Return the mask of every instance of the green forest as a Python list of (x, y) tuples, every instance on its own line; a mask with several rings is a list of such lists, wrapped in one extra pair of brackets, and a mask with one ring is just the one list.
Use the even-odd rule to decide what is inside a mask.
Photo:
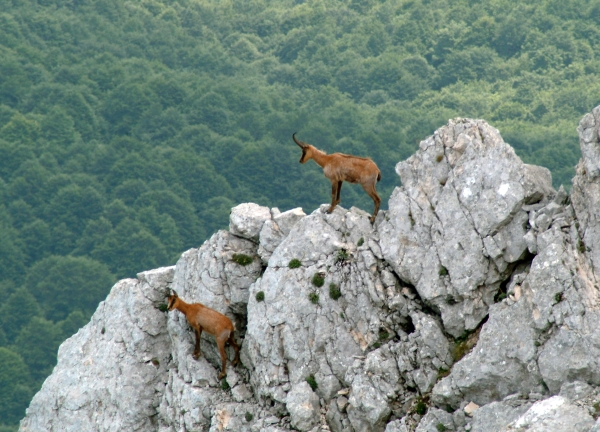
[[(300, 151), (291, 139), (292, 133), (326, 151), (371, 156), (383, 173), (378, 187), (385, 207), (390, 193), (400, 182), (393, 166), (416, 151), (419, 142), (453, 117), (484, 118), (497, 128), (525, 162), (550, 167), (555, 185), (568, 188), (580, 155), (576, 127), (582, 115), (600, 103), (600, 0), (243, 0), (0, 0), (0, 297), (0, 431), (14, 431), (29, 402), (55, 364), (58, 345), (84, 325), (118, 278), (134, 277), (138, 271), (174, 264), (183, 250), (201, 245), (215, 230), (227, 227), (230, 207), (242, 202), (253, 202), (285, 210), (300, 206), (308, 213), (329, 200), (330, 185), (316, 164), (299, 165)], [(372, 211), (372, 200), (358, 187), (346, 186), (340, 204)]]

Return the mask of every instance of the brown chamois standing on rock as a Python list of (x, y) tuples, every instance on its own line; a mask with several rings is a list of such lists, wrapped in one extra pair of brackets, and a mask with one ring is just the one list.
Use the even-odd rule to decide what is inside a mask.
[(294, 141), (302, 150), (302, 156), (299, 162), (303, 164), (312, 159), (323, 168), (324, 174), (331, 182), (332, 186), (332, 199), (331, 204), (327, 212), (331, 213), (340, 202), (340, 197), (343, 180), (352, 183), (359, 183), (374, 202), (374, 211), (370, 220), (373, 224), (376, 217), (380, 206), (381, 200), (376, 191), (376, 184), (381, 178), (381, 173), (377, 166), (371, 159), (338, 153), (329, 155), (309, 144), (297, 140), (294, 133), (292, 137)]
[(175, 291), (171, 290), (171, 294), (167, 296), (169, 311), (176, 309), (183, 313), (191, 326), (194, 330), (196, 336), (195, 347), (193, 354), (193, 359), (198, 359), (200, 355), (200, 338), (203, 330), (215, 337), (222, 361), (222, 369), (218, 377), (220, 379), (226, 376), (226, 369), (227, 355), (225, 349), (226, 342), (229, 342), (235, 351), (235, 358), (231, 365), (234, 366), (239, 362), (239, 347), (235, 341), (234, 336), (234, 326), (231, 320), (224, 315), (200, 303), (189, 304), (180, 299)]

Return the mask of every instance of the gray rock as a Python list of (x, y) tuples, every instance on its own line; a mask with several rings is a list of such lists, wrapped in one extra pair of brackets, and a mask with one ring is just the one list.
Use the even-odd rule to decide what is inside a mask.
[(439, 432), (440, 430), (439, 424), (441, 425), (448, 431), (454, 431), (455, 427), (452, 414), (442, 410), (434, 408), (430, 408), (417, 427), (415, 432)]
[[(542, 199), (552, 192), (550, 172), (544, 169), (523, 164), (509, 145), (505, 144), (497, 131), (482, 121), (454, 119), (421, 143), (419, 151), (409, 159), (398, 164), (396, 169), (404, 184), (391, 195), (387, 217), (378, 227), (382, 253), (401, 279), (415, 286), (422, 299), (440, 309), (446, 331), (458, 338), (466, 330), (474, 330), (486, 315), (501, 282), (509, 276), (510, 264), (519, 261), (529, 246), (524, 238), (527, 213), (521, 210), (522, 206)], [(462, 259), (454, 259), (458, 253)]]
[(589, 431), (594, 424), (593, 418), (583, 409), (569, 403), (568, 400), (560, 396), (553, 397), (536, 403), (521, 416), (507, 427), (506, 431), (533, 432), (545, 432), (549, 431), (558, 432)]
[(484, 432), (505, 431), (508, 425), (517, 419), (528, 410), (531, 405), (530, 403), (525, 403), (516, 407), (506, 402), (494, 402), (477, 409), (473, 414), (473, 419), (471, 423), (471, 432)]
[(577, 401), (586, 397), (593, 393), (594, 390), (593, 387), (584, 382), (578, 381), (574, 381), (572, 382), (565, 382), (561, 387), (559, 395), (567, 399), (572, 402)]
[(99, 305), (90, 322), (62, 344), (59, 350), (57, 366), (34, 397), (21, 424), (20, 431), (92, 431), (100, 429), (110, 431), (125, 430), (149, 430), (153, 428), (152, 418), (165, 390), (164, 378), (170, 365), (170, 342), (167, 330), (167, 315), (156, 308), (173, 276), (174, 268), (168, 267), (141, 273), (137, 279), (125, 279), (115, 285), (106, 299)]
[(291, 391), (287, 394), (286, 405), (291, 417), (291, 425), (301, 431), (309, 431), (318, 423), (320, 406), (318, 396), (312, 390), (308, 383), (304, 382), (300, 382), (292, 386)]
[(258, 242), (260, 232), (265, 222), (271, 219), (271, 212), (268, 208), (252, 203), (243, 203), (231, 209), (229, 230), (232, 234)]
[(271, 219), (266, 221), (265, 222), (260, 232), (259, 239), (259, 245), (258, 252), (264, 264), (267, 264), (269, 259), (274, 251), (288, 234), (296, 223), (306, 215), (301, 208), (294, 208), (283, 213), (279, 213)]
[(393, 421), (387, 424), (385, 431), (386, 432), (409, 432), (409, 429), (410, 430), (406, 424), (405, 418), (402, 419)]

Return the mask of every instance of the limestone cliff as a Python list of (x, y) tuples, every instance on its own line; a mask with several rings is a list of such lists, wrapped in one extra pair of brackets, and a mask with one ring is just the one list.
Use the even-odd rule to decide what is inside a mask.
[[(32, 401), (20, 431), (356, 431), (600, 431), (600, 266), (600, 106), (581, 120), (579, 131), (582, 154), (571, 193), (553, 190), (548, 169), (524, 164), (496, 130), (482, 120), (454, 119), (423, 141), (415, 155), (395, 167), (402, 183), (390, 197), (389, 207), (371, 226), (366, 211), (339, 208), (327, 215), (325, 205), (307, 216), (298, 208), (283, 213), (253, 204), (241, 204), (232, 210), (229, 231), (218, 232), (198, 248), (185, 252), (175, 266), (148, 271), (117, 283), (86, 326), (60, 346), (57, 366)], [(163, 311), (166, 288), (173, 288), (187, 302), (201, 302), (233, 318), (242, 344), (242, 365), (229, 368), (226, 380), (218, 382), (219, 356), (212, 336), (203, 336), (200, 360), (192, 359), (193, 336), (182, 313)]]

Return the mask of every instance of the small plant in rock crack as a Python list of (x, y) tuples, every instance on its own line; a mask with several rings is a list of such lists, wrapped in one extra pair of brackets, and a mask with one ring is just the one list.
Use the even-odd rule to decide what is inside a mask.
[(410, 210), (408, 215), (410, 220), (411, 226), (414, 226), (415, 225), (415, 221), (411, 211), (410, 213)]
[(422, 416), (426, 414), (427, 410), (427, 406), (423, 399), (420, 397), (419, 397), (416, 402), (415, 408), (415, 412), (420, 415)]
[(223, 391), (229, 391), (230, 389), (231, 388), (226, 379), (222, 379), (221, 382), (220, 386)]
[(318, 304), (319, 302), (319, 294), (315, 292), (310, 292), (308, 296), (309, 300), (314, 304)]
[(261, 302), (264, 301), (265, 297), (265, 295), (263, 291), (260, 291), (256, 293), (255, 298), (257, 302)]
[(248, 422), (252, 421), (254, 417), (252, 413), (248, 412), (246, 412), (245, 417), (246, 421)]
[(436, 426), (436, 428), (439, 432), (443, 432), (448, 430), (447, 429), (442, 423), (438, 423)]
[(362, 237), (358, 240), (357, 245), (358, 247), (362, 246), (364, 243), (364, 238)]
[(315, 273), (312, 279), (312, 284), (317, 287), (322, 287), (324, 284), (324, 275), (321, 273)]
[(448, 275), (448, 271), (446, 267), (445, 266), (441, 266), (438, 272), (439, 276), (444, 276)]
[(332, 283), (329, 286), (329, 294), (330, 298), (334, 300), (338, 300), (341, 296), (342, 295), (340, 290), (338, 286)]
[(337, 263), (343, 262), (347, 261), (350, 257), (347, 250), (345, 249), (339, 249), (335, 261)]
[(496, 294), (494, 297), (494, 302), (497, 303), (501, 302), (502, 301), (507, 298), (507, 292), (503, 289), (501, 288)]
[(315, 392), (318, 387), (318, 385), (314, 376), (312, 374), (305, 378), (306, 381), (312, 389)]
[(165, 303), (160, 303), (157, 307), (158, 310), (162, 312), (168, 312), (168, 305)]
[(297, 259), (293, 259), (289, 261), (288, 267), (291, 269), (295, 269), (301, 267), (301, 261)]
[(451, 370), (443, 368), (439, 368), (438, 371), (438, 380), (439, 380), (449, 375)]
[(563, 293), (561, 292), (556, 294), (555, 294), (554, 298), (556, 302), (556, 303), (560, 303), (563, 299)]
[(233, 261), (242, 266), (246, 266), (252, 263), (253, 261), (253, 257), (243, 254), (234, 254), (232, 258)]
[(379, 331), (378, 337), (379, 341), (384, 341), (388, 339), (390, 335), (388, 331), (387, 330), (382, 328)]

